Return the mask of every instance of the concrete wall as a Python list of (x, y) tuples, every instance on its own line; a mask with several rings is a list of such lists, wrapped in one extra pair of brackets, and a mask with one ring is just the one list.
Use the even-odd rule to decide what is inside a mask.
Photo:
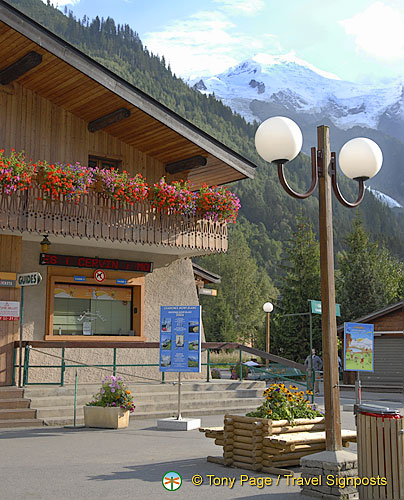
[[(159, 341), (160, 305), (199, 305), (191, 262), (190, 258), (180, 259), (171, 255), (139, 253), (129, 251), (97, 248), (96, 253), (97, 257), (114, 258), (125, 260), (153, 261), (153, 273), (145, 275), (145, 307), (144, 334), (147, 341)], [(44, 280), (36, 287), (26, 287), (24, 299), (24, 340), (44, 340), (46, 315), (46, 296), (47, 266), (39, 265), (40, 246), (37, 242), (23, 241), (22, 248), (22, 272), (39, 271)], [(65, 358), (75, 362), (66, 361), (66, 364), (82, 363), (87, 364), (111, 364), (113, 359), (112, 349), (82, 349), (78, 348), (65, 350)], [(153, 363), (159, 364), (159, 349), (118, 349), (117, 364)], [(124, 378), (139, 381), (162, 380), (157, 366), (153, 367), (131, 368), (127, 367), (118, 369)], [(29, 382), (58, 382), (60, 378), (60, 368), (49, 369), (31, 368), (29, 374)], [(32, 350), (30, 356), (30, 364), (53, 365), (60, 366), (62, 360), (48, 355), (61, 356), (61, 349), (46, 349), (47, 355)], [(85, 246), (52, 244), (50, 253), (94, 257), (94, 250)], [(109, 372), (93, 368), (79, 368), (79, 382), (98, 382)], [(74, 368), (68, 368), (65, 373), (65, 383), (72, 383), (74, 379)], [(166, 379), (178, 378), (176, 374), (166, 374)], [(187, 378), (200, 378), (199, 374), (188, 374)]]

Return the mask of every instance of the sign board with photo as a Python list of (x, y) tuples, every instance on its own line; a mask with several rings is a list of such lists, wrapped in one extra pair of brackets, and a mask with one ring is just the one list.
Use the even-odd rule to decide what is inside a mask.
[(374, 372), (374, 324), (344, 323), (344, 371), (359, 371)]
[(162, 306), (160, 316), (160, 371), (171, 372), (201, 372), (201, 310), (200, 306)]

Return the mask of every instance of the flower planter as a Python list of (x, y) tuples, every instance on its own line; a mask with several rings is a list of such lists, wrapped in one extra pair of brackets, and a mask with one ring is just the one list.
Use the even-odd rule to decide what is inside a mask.
[(129, 421), (129, 411), (120, 408), (95, 406), (84, 406), (84, 419), (86, 427), (104, 428), (113, 429), (124, 428), (128, 427)]

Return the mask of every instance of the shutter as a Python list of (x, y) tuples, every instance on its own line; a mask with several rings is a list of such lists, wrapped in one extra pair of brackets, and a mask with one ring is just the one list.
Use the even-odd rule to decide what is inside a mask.
[(387, 337), (383, 335), (374, 339), (374, 372), (360, 372), (360, 378), (363, 383), (371, 385), (401, 385), (403, 382), (404, 371), (403, 373), (404, 359), (404, 341), (403, 337)]

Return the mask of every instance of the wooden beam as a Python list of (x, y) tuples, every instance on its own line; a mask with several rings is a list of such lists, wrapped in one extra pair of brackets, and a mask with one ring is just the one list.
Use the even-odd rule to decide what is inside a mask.
[(42, 61), (42, 56), (38, 53), (34, 51), (30, 51), (25, 55), (21, 58), (9, 66), (5, 68), (0, 71), (0, 83), (3, 85), (7, 85), (14, 81), (24, 74), (40, 64)]
[(184, 171), (193, 169), (201, 166), (205, 166), (207, 163), (207, 159), (200, 155), (195, 156), (175, 162), (166, 165), (165, 168), (166, 172), (170, 174), (176, 174)]
[(120, 109), (108, 114), (101, 117), (88, 123), (88, 130), (93, 133), (97, 131), (105, 128), (120, 121), (129, 117), (131, 113), (128, 109), (124, 108), (120, 108)]

